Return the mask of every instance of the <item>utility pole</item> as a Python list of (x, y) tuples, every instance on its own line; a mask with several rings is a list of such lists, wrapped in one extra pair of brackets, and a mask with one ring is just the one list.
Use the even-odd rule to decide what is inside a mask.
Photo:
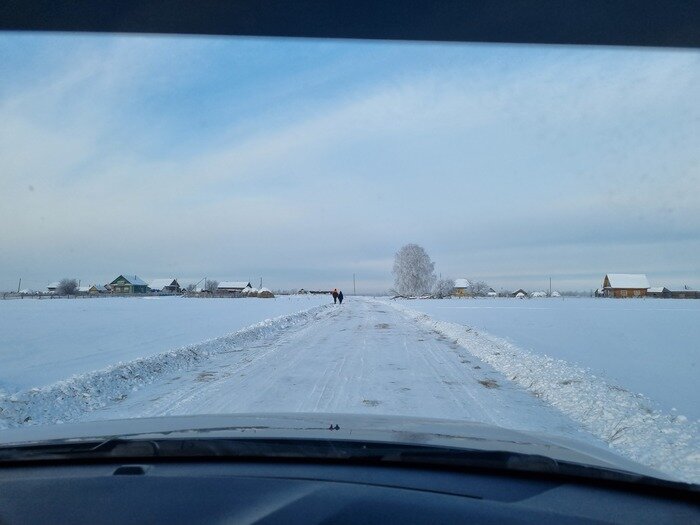
[(260, 286), (259, 288), (261, 289), (263, 284), (263, 280), (261, 276), (260, 279)]
[(19, 293), (21, 288), (21, 278), (20, 276), (18, 286), (17, 293)]
[(551, 276), (549, 279), (549, 295), (551, 298), (552, 291), (551, 280)]
[(356, 295), (356, 276), (353, 272), (353, 295)]

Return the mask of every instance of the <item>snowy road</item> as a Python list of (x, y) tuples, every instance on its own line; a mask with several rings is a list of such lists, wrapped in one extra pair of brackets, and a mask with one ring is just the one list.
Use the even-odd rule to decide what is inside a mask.
[(212, 357), (193, 368), (173, 374), (132, 393), (123, 400), (86, 415), (86, 419), (97, 419), (207, 413), (313, 412), (390, 414), (449, 418), (491, 423), (512, 428), (558, 434), (598, 443), (596, 439), (580, 430), (574, 422), (530, 393), (506, 379), (487, 364), (470, 355), (466, 350), (438, 333), (422, 328), (413, 320), (387, 305), (370, 300), (356, 299), (336, 307), (331, 306), (310, 323)]

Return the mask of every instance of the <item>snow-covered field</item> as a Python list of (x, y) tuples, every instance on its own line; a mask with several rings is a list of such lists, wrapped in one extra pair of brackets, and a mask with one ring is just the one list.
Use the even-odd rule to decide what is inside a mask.
[[(697, 364), (698, 308), (693, 301), (525, 300), (463, 300), (397, 301), (350, 297), (342, 306), (334, 306), (327, 297), (282, 297), (271, 300), (245, 299), (188, 299), (172, 297), (152, 299), (38, 300), (0, 301), (0, 427), (174, 414), (266, 412), (324, 412), (410, 415), (485, 422), (511, 428), (566, 436), (613, 449), (632, 459), (687, 480), (700, 481), (700, 437), (695, 402), (699, 394), (692, 381)], [(670, 395), (663, 383), (674, 382)]]
[[(697, 339), (699, 310), (694, 302), (679, 301), (674, 304), (661, 300), (638, 300), (626, 301), (581, 299), (487, 300), (462, 300), (386, 301), (419, 324), (451, 340), (488, 364), (505, 377), (556, 408), (617, 451), (635, 460), (695, 482), (700, 482), (700, 421), (696, 416), (700, 390), (695, 382), (698, 359)], [(668, 410), (647, 393), (661, 394), (674, 405), (683, 406), (694, 416), (690, 419), (674, 408)], [(666, 384), (674, 384), (671, 396), (663, 390)], [(516, 334), (508, 338), (496, 336), (497, 330), (503, 335)], [(662, 315), (666, 311), (685, 315)], [(524, 341), (530, 341), (532, 346), (522, 347)], [(490, 326), (492, 333), (485, 331), (482, 326)]]
[(521, 349), (541, 355), (554, 357), (590, 369), (591, 373), (635, 393), (640, 393), (652, 400), (655, 407), (700, 421), (700, 300), (636, 299), (623, 300), (583, 298), (531, 299), (485, 298), (481, 299), (461, 299), (398, 301), (408, 307), (426, 313), (436, 320), (462, 324), (504, 339)]
[(0, 301), (0, 392), (12, 393), (34, 387), (41, 387), (72, 376), (100, 369), (115, 363), (149, 356), (234, 332), (251, 324), (328, 302), (328, 297), (312, 296), (283, 296), (273, 299), (208, 299), (172, 297), (113, 298), (39, 300), (33, 299)]

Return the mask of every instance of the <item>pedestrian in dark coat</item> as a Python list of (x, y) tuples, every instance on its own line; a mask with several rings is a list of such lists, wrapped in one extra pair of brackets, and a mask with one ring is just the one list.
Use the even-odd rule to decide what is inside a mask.
[(338, 293), (337, 289), (335, 289), (332, 291), (332, 295), (334, 300), (334, 304), (336, 304), (338, 299), (339, 294)]
[(342, 291), (339, 291), (338, 294), (338, 300), (341, 305), (344, 297)]

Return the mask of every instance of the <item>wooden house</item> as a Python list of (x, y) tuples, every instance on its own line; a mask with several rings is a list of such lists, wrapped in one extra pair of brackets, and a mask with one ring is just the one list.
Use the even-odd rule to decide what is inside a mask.
[(472, 297), (472, 291), (471, 287), (472, 285), (471, 281), (465, 278), (461, 278), (459, 279), (455, 279), (454, 284), (453, 295), (457, 297)]
[(605, 297), (626, 298), (646, 296), (648, 288), (650, 288), (648, 280), (645, 274), (608, 274), (604, 277), (603, 286), (603, 292)]
[(112, 292), (118, 294), (144, 294), (148, 292), (148, 284), (136, 275), (120, 275), (110, 283)]
[(453, 291), (452, 295), (456, 297), (465, 297), (486, 296), (496, 291), (481, 281), (474, 281), (464, 278), (459, 279), (455, 279)]

